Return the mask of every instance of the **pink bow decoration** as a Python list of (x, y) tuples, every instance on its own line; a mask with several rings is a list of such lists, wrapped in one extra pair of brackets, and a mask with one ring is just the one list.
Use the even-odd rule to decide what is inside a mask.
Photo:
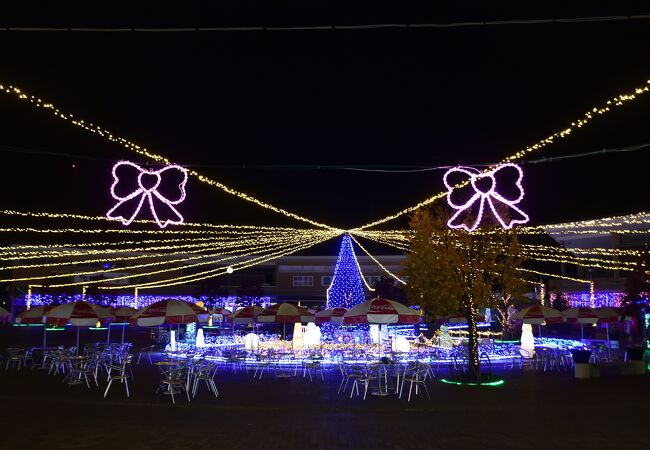
[[(516, 223), (524, 224), (529, 221), (529, 216), (516, 206), (524, 198), (524, 191), (521, 184), (523, 177), (523, 172), (518, 165), (510, 163), (500, 165), (488, 172), (482, 172), (477, 169), (469, 167), (458, 167), (450, 169), (445, 173), (443, 181), (448, 191), (447, 200), (449, 205), (456, 211), (446, 224), (451, 228), (463, 228), (469, 232), (474, 231), (482, 221), (486, 202), (495, 217), (504, 229), (509, 229)], [(460, 187), (452, 185), (449, 181), (450, 175), (460, 175), (461, 181), (465, 181), (464, 185)], [(478, 206), (478, 213), (469, 227), (466, 222), (472, 210)], [(514, 189), (517, 193), (513, 199), (503, 193), (505, 189)], [(507, 212), (507, 216), (504, 220), (496, 206), (504, 208)], [(515, 180), (511, 179), (512, 175), (515, 175)]]
[[(112, 173), (114, 179), (111, 189), (111, 196), (119, 202), (105, 214), (109, 220), (121, 220), (124, 225), (128, 225), (137, 217), (146, 201), (154, 219), (160, 228), (164, 228), (170, 224), (182, 224), (185, 220), (175, 207), (185, 199), (186, 195), (185, 188), (188, 178), (187, 169), (177, 165), (169, 165), (157, 170), (144, 169), (137, 164), (127, 161), (120, 161), (114, 165)], [(174, 195), (163, 195), (159, 190), (165, 186), (165, 192), (171, 191)], [(180, 180), (176, 186), (174, 182), (175, 179)], [(120, 192), (127, 192), (122, 196)]]

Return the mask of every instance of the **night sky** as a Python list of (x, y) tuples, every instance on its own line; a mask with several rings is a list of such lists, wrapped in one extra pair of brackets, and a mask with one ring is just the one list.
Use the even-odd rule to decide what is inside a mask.
[[(258, 165), (306, 165), (427, 166), (492, 163), (562, 128), (608, 98), (643, 85), (650, 76), (650, 19), (598, 23), (490, 26), (431, 29), (341, 31), (145, 33), (46, 33), (0, 32), (0, 82), (12, 84), (184, 165), (196, 165), (200, 172), (279, 207), (339, 227), (355, 227), (407, 207), (443, 189), (442, 171), (402, 174), (361, 172), (311, 168), (254, 168)], [(146, 162), (135, 154), (7, 96), (0, 96), (0, 152), (4, 174), (0, 178), (3, 208), (102, 215), (113, 205), (108, 192), (112, 163), (121, 159)], [(437, 11), (327, 8), (314, 2), (313, 8), (288, 6), (279, 11), (247, 2), (222, 3), (219, 10), (178, 5), (172, 9), (161, 6), (67, 12), (57, 3), (51, 10), (6, 12), (0, 19), (0, 26), (152, 26), (303, 25), (377, 23), (412, 23), (587, 16), (609, 14), (639, 14), (647, 12), (593, 6), (523, 10), (523, 6), (461, 11), (449, 7)], [(635, 152), (526, 165), (524, 206), (535, 225), (648, 210), (647, 168), (649, 149)], [(577, 130), (573, 136), (532, 156), (536, 159), (650, 142), (650, 95)], [(187, 220), (225, 223), (304, 226), (190, 180), (187, 201), (180, 207)], [(8, 149), (67, 153), (73, 157), (10, 153)], [(389, 228), (406, 226), (404, 219), (386, 224)]]

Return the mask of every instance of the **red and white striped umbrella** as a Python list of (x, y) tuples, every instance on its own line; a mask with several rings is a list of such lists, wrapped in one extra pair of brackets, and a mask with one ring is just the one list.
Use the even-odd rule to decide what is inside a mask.
[(317, 312), (315, 316), (316, 323), (320, 324), (329, 322), (336, 323), (342, 323), (344, 314), (349, 310), (343, 307), (333, 307)]
[(8, 322), (11, 315), (11, 313), (5, 309), (1, 307), (0, 308), (0, 322)]
[(44, 314), (53, 308), (50, 306), (36, 306), (19, 314), (15, 321), (16, 323), (25, 324), (35, 324), (44, 322)]
[(226, 320), (233, 323), (238, 324), (242, 324), (251, 323), (255, 321), (260, 313), (264, 310), (257, 306), (248, 306), (239, 309), (230, 315), (226, 316)]
[(156, 302), (142, 309), (130, 319), (131, 324), (145, 327), (176, 324), (184, 324), (198, 322), (207, 322), (210, 314), (204, 309), (192, 303), (179, 300), (168, 299)]
[(112, 313), (114, 317), (116, 322), (122, 322), (120, 323), (128, 322), (132, 316), (136, 314), (138, 310), (134, 308), (126, 306), (121, 307), (112, 309)]
[(275, 322), (276, 323), (295, 323), (314, 322), (314, 315), (304, 308), (287, 303), (280, 303), (272, 306), (264, 310), (257, 318), (258, 322), (263, 323)]
[[(467, 319), (463, 313), (455, 313), (447, 316), (438, 316), (437, 319), (447, 323), (467, 323)], [(477, 322), (484, 322), (486, 318), (482, 315), (479, 314), (476, 318)]]
[(602, 323), (608, 323), (615, 322), (619, 320), (619, 315), (613, 308), (607, 307), (603, 307), (595, 310), (598, 318), (598, 321)]
[(210, 312), (210, 314), (215, 315), (219, 315), (224, 317), (228, 316), (232, 314), (232, 311), (224, 307), (214, 307)]
[(536, 305), (530, 306), (523, 309), (514, 314), (513, 318), (521, 320), (526, 324), (532, 324), (553, 323), (562, 322), (562, 313), (555, 309), (538, 304)]
[(594, 309), (587, 307), (579, 307), (575, 308), (570, 308), (561, 312), (565, 322), (571, 323), (588, 324), (592, 324), (598, 322), (598, 317), (596, 312)]
[(351, 324), (370, 323), (378, 324), (401, 323), (417, 323), (419, 320), (419, 314), (412, 309), (400, 303), (382, 298), (378, 297), (356, 305), (344, 314), (343, 324), (347, 325)]
[(99, 321), (110, 321), (113, 317), (109, 312), (99, 306), (83, 301), (76, 301), (57, 306), (46, 312), (44, 316), (46, 324), (52, 324), (58, 326), (65, 326), (68, 322), (73, 326), (93, 326)]

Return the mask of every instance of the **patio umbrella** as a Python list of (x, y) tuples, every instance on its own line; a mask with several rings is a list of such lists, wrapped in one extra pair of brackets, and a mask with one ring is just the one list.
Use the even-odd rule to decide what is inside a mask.
[[(448, 323), (454, 323), (458, 324), (463, 323), (467, 323), (466, 317), (464, 313), (456, 313), (446, 316), (438, 316), (437, 319)], [(482, 315), (478, 315), (476, 319), (478, 323), (479, 322), (484, 322), (486, 318)]]
[[(118, 308), (112, 308), (112, 313), (114, 318), (115, 325), (120, 324), (122, 327), (121, 342), (124, 343), (125, 324), (129, 322), (130, 318), (135, 314), (136, 314), (138, 310), (134, 308), (126, 306), (123, 306)], [(110, 342), (110, 336), (111, 326), (114, 325), (113, 323), (109, 323), (109, 328), (108, 333), (107, 342)]]
[(576, 308), (570, 308), (566, 310), (562, 311), (562, 315), (565, 322), (572, 323), (579, 323), (581, 327), (581, 339), (584, 339), (584, 335), (583, 328), (585, 323), (593, 324), (598, 321), (597, 313), (594, 309), (587, 307), (578, 307)]
[(613, 308), (607, 307), (603, 307), (596, 310), (596, 314), (600, 323), (605, 323), (607, 336), (608, 357), (612, 358), (611, 357), (611, 347), (609, 333), (609, 323), (619, 321), (619, 315)]
[(148, 327), (159, 326), (165, 324), (171, 325), (174, 324), (184, 324), (198, 322), (207, 322), (209, 314), (206, 310), (192, 303), (179, 300), (168, 299), (159, 301), (143, 308), (131, 317), (129, 321), (133, 325)]
[(224, 307), (214, 307), (209, 313), (213, 316), (220, 316), (220, 320), (218, 321), (224, 321), (226, 317), (232, 314), (232, 311)]
[(347, 325), (364, 323), (381, 324), (399, 323), (412, 324), (419, 322), (419, 314), (412, 309), (398, 302), (378, 297), (356, 305), (344, 314), (343, 320), (343, 324)]
[(0, 308), (0, 322), (8, 322), (11, 315), (11, 313), (5, 309), (1, 307)]
[(283, 337), (286, 337), (286, 323), (295, 323), (314, 322), (314, 315), (304, 308), (288, 303), (283, 303), (274, 305), (260, 313), (257, 318), (258, 322), (263, 323), (267, 323), (271, 322), (283, 324)]
[(243, 307), (237, 310), (228, 316), (225, 317), (227, 321), (236, 324), (245, 324), (254, 322), (263, 309), (257, 306), (246, 306), (248, 307)]
[[(16, 317), (15, 322), (21, 324), (39, 324), (44, 322), (44, 316), (46, 312), (52, 309), (52, 307), (43, 305), (34, 307), (21, 313)], [(46, 348), (46, 325), (43, 328), (43, 347)]]
[(333, 307), (320, 311), (315, 314), (315, 320), (317, 324), (328, 323), (328, 322), (335, 323), (342, 323), (344, 314), (349, 310), (343, 307)]
[[(420, 317), (418, 313), (412, 309), (400, 303), (382, 298), (378, 297), (356, 305), (344, 314), (343, 321), (344, 325), (367, 323), (374, 324), (383, 324), (396, 323), (413, 324), (418, 322)], [(381, 339), (378, 339), (378, 346), (381, 357)]]
[(19, 314), (16, 318), (15, 322), (22, 324), (32, 324), (43, 323), (43, 318), (46, 312), (52, 309), (52, 306), (36, 306)]
[(541, 338), (541, 324), (546, 323), (556, 323), (562, 321), (562, 313), (556, 309), (537, 304), (522, 309), (514, 314), (513, 318), (516, 319), (521, 320), (526, 324), (537, 324), (538, 326), (539, 335)]
[(79, 350), (79, 327), (84, 326), (93, 326), (99, 321), (109, 321), (114, 317), (102, 307), (83, 301), (77, 301), (60, 305), (53, 308), (49, 311), (45, 313), (44, 319), (46, 324), (52, 324), (56, 326), (64, 326), (69, 322), (71, 326), (77, 327), (77, 355)]

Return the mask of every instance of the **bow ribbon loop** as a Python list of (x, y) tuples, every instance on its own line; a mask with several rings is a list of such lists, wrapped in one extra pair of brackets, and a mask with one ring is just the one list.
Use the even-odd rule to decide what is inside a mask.
[[(448, 191), (447, 200), (449, 205), (456, 211), (446, 224), (451, 228), (463, 228), (469, 232), (474, 231), (479, 225), (483, 217), (486, 204), (504, 229), (509, 229), (516, 223), (527, 223), (529, 219), (528, 215), (516, 206), (524, 197), (524, 193), (521, 183), (524, 173), (518, 165), (510, 163), (500, 165), (488, 172), (482, 172), (472, 167), (458, 167), (450, 169), (445, 173), (443, 181)], [(467, 224), (472, 212), (478, 209), (471, 224)], [(499, 207), (506, 211), (505, 219), (499, 211)], [(510, 195), (510, 191), (515, 192), (514, 196)]]
[[(119, 202), (108, 211), (106, 215), (108, 219), (121, 221), (125, 225), (129, 225), (138, 215), (144, 204), (147, 203), (154, 219), (160, 228), (164, 228), (170, 224), (183, 224), (184, 219), (175, 206), (183, 201), (186, 195), (185, 188), (188, 178), (187, 170), (177, 165), (169, 165), (157, 170), (151, 170), (145, 169), (134, 163), (126, 161), (121, 161), (114, 165), (112, 173), (114, 180), (110, 190), (113, 198)], [(175, 178), (179, 184), (173, 187), (174, 195), (160, 193), (160, 187), (168, 185), (173, 186)]]

